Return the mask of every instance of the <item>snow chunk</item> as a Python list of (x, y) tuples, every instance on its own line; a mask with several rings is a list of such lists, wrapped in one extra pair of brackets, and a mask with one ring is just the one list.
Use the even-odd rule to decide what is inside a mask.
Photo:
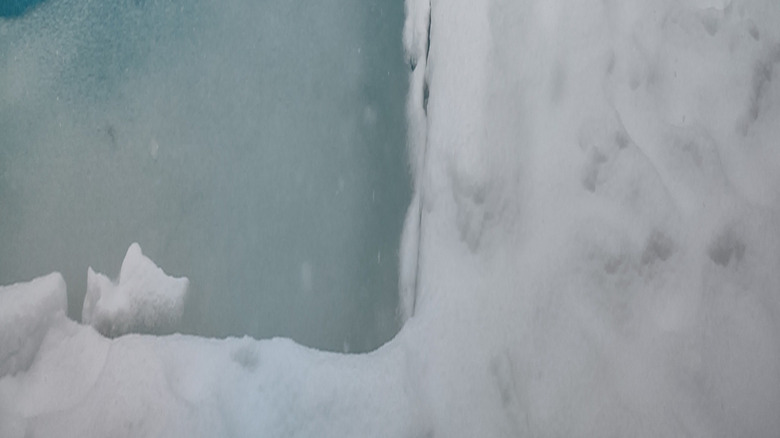
[(65, 314), (67, 303), (65, 281), (60, 273), (56, 272), (25, 283), (18, 283), (0, 288), (0, 377), (28, 369), (38, 350), (44, 337), (56, 316)]
[(143, 254), (138, 243), (133, 243), (129, 248), (122, 264), (118, 281), (114, 283), (104, 275), (94, 272), (90, 266), (88, 270), (87, 291), (83, 307), (82, 322), (91, 325), (104, 335), (114, 337), (133, 332), (144, 333), (174, 332), (182, 316), (184, 303), (190, 281), (185, 277), (177, 278), (169, 276), (151, 260)]

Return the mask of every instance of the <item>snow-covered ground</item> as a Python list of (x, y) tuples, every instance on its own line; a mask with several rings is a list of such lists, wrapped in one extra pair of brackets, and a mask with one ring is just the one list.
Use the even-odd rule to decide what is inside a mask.
[(372, 354), (346, 355), (316, 351), (282, 339), (208, 339), (177, 335), (161, 337), (134, 334), (108, 339), (64, 316), (63, 281), (57, 274), (0, 290), (0, 371), (0, 436), (492, 436), (613, 436), (776, 437), (780, 430), (780, 170), (780, 6), (775, 0), (608, 1), (408, 0), (404, 40), (410, 65), (409, 144), (415, 191), (401, 243), (401, 295), (405, 324), (397, 336)]

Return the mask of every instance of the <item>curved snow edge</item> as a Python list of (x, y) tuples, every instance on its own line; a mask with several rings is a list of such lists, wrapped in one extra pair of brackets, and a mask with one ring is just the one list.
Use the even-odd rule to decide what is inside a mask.
[(37, 353), (46, 334), (58, 315), (65, 315), (67, 308), (66, 284), (60, 272), (54, 272), (45, 276), (39, 277), (28, 282), (22, 282), (7, 286), (0, 286), (0, 377), (13, 374), (28, 369)]

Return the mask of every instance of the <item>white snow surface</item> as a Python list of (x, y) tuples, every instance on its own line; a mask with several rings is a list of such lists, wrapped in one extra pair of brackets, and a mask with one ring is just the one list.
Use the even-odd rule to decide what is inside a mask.
[(53, 273), (29, 282), (0, 287), (0, 377), (14, 374), (27, 369), (33, 360), (45, 336), (56, 317), (64, 315), (67, 309), (66, 287), (63, 277), (58, 273)]
[[(51, 325), (28, 370), (0, 378), (0, 436), (290, 436), (501, 437), (508, 436), (777, 437), (780, 425), (780, 171), (780, 3), (773, 0), (526, 0), (408, 0), (404, 39), (412, 70), (409, 102), (410, 142), (416, 192), (401, 247), (404, 327), (396, 337), (372, 354), (346, 355), (314, 351), (285, 340), (207, 339), (184, 336), (129, 335), (110, 340), (61, 316)], [(1, 323), (6, 328), (10, 317), (3, 308)], [(20, 287), (33, 295), (35, 283)]]
[(87, 287), (82, 314), (82, 322), (90, 325), (106, 336), (114, 337), (130, 333), (155, 333), (175, 331), (181, 319), (190, 281), (186, 277), (178, 278), (169, 276), (150, 259), (143, 254), (139, 244), (134, 242), (128, 249), (122, 264), (118, 280), (114, 283), (107, 277), (88, 268)]

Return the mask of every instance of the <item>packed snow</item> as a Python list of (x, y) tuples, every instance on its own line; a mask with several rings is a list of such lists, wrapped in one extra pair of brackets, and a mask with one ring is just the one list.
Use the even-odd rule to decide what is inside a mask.
[(13, 357), (21, 342), (29, 351), (0, 377), (0, 436), (433, 436), (444, 437), (503, 436), (776, 437), (780, 428), (780, 190), (780, 3), (770, 0), (575, 0), (407, 0), (403, 38), (410, 69), (408, 142), (414, 189), (400, 246), (400, 300), (405, 323), (396, 337), (372, 353), (355, 355), (315, 351), (283, 339), (210, 339), (187, 336), (126, 335), (111, 340), (61, 314), (64, 284), (57, 274), (0, 290), (0, 327), (22, 326), (0, 344), (0, 358)]
[(133, 243), (127, 250), (117, 282), (113, 282), (107, 277), (88, 268), (87, 281), (87, 289), (82, 312), (82, 322), (92, 326), (105, 336), (114, 337), (130, 333), (149, 333), (172, 332), (176, 331), (181, 320), (190, 281), (186, 277), (180, 278), (170, 277), (150, 259), (144, 256), (138, 243)]
[(29, 282), (0, 287), (0, 377), (28, 369), (34, 359), (46, 334), (57, 316), (63, 316), (66, 310), (66, 285), (60, 273), (53, 273)]

